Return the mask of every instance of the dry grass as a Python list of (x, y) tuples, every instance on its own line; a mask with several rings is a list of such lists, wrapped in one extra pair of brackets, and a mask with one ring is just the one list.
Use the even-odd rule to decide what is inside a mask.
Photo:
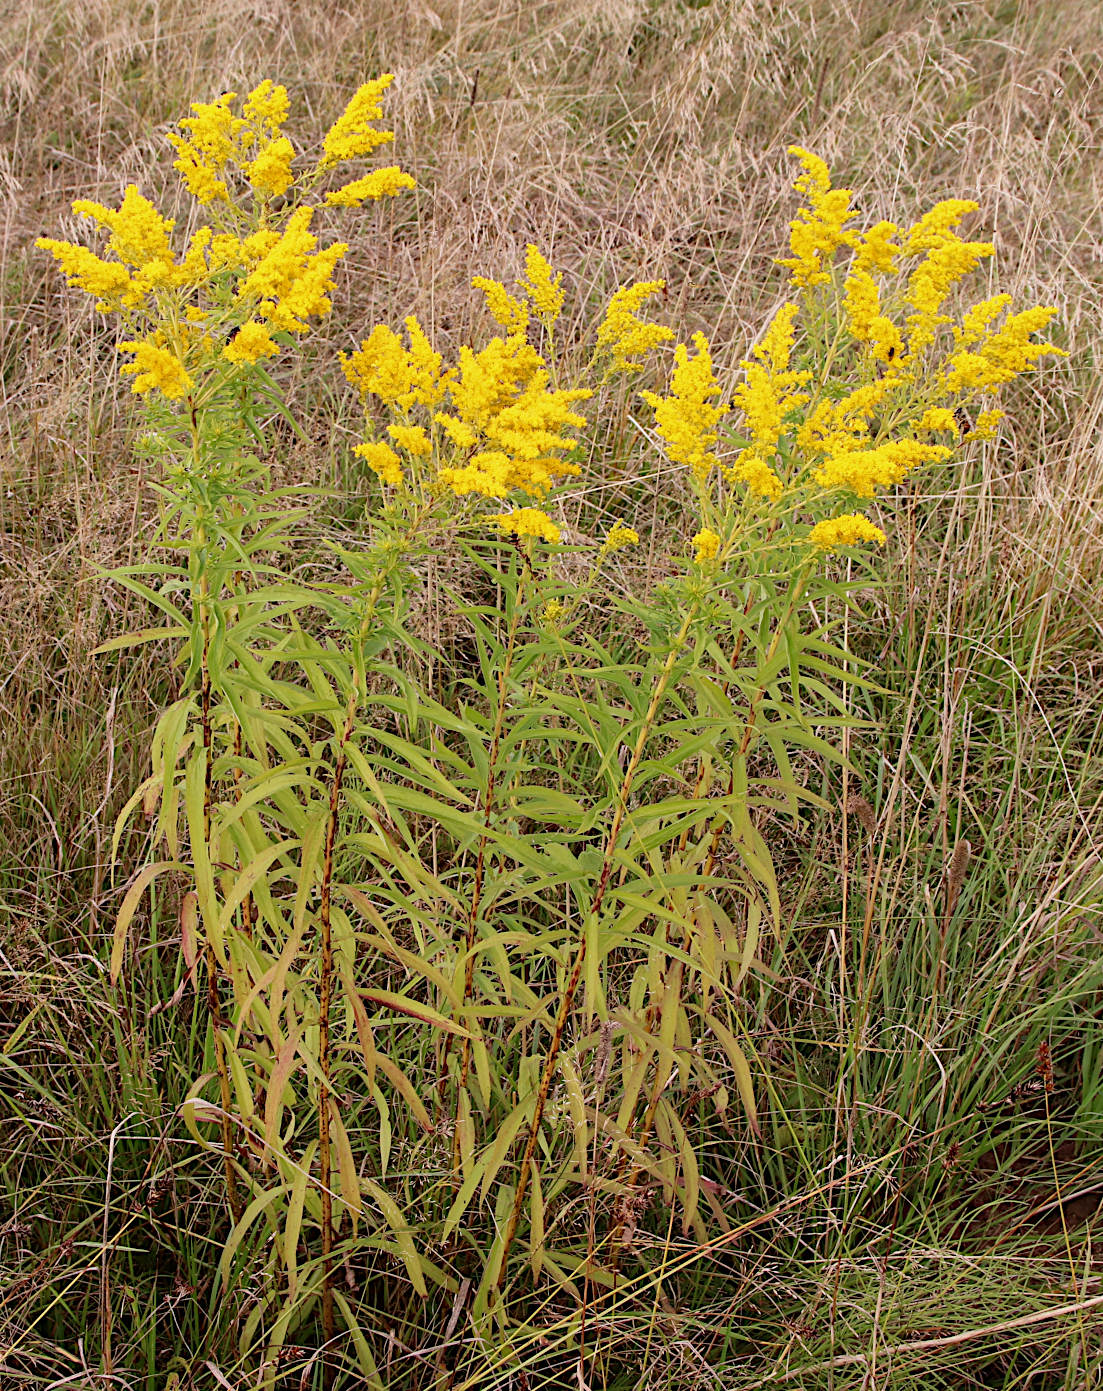
[[(60, 1037), (79, 1032), (70, 955), (93, 951), (108, 914), (101, 866), (113, 814), (141, 767), (143, 738), (166, 687), (150, 657), (107, 663), (90, 655), (99, 642), (129, 625), (124, 601), (97, 574), (141, 554), (152, 505), (129, 451), (129, 419), (118, 395), (111, 338), (31, 246), (35, 235), (66, 235), (74, 196), (115, 199), (129, 181), (160, 198), (171, 184), (162, 133), (192, 102), (272, 76), (289, 86), (303, 126), (322, 132), (360, 80), (383, 69), (398, 75), (388, 109), (401, 162), (419, 178), (416, 196), (362, 215), (333, 325), (369, 324), (417, 312), (443, 341), (465, 336), (476, 312), (470, 276), (515, 274), (527, 240), (537, 240), (577, 290), (580, 320), (617, 283), (644, 273), (668, 278), (671, 323), (709, 331), (718, 360), (734, 369), (778, 297), (779, 233), (791, 211), (789, 143), (817, 149), (873, 216), (903, 216), (941, 196), (976, 196), (998, 249), (1001, 286), (1029, 301), (1057, 303), (1072, 360), (1019, 392), (1006, 436), (963, 490), (951, 474), (936, 478), (894, 541), (899, 581), (883, 635), (925, 633), (940, 653), (930, 704), (945, 716), (943, 777), (966, 777), (960, 742), (990, 771), (990, 816), (1003, 815), (1003, 780), (1020, 794), (1006, 803), (1018, 845), (1046, 842), (1057, 860), (1034, 867), (1043, 904), (1069, 900), (1100, 853), (1098, 737), (1092, 734), (1103, 652), (1103, 229), (1103, 5), (1085, 0), (981, 0), (917, 5), (906, 0), (816, 0), (780, 7), (765, 0), (455, 0), (327, 4), (312, 0), (27, 0), (0, 17), (0, 391), (0, 956), (13, 986), (0, 995), (0, 1031), (8, 1035), (27, 1009), (26, 981), (56, 1016)], [(342, 482), (343, 404), (329, 361), (345, 340), (311, 340), (325, 371), (300, 368), (292, 399), (312, 442), (284, 462), (291, 475)], [(1021, 683), (1020, 724), (989, 759), (996, 735), (966, 721), (959, 699), (963, 682), (999, 682), (1010, 665)], [(922, 772), (906, 768), (900, 817), (917, 828), (932, 809)], [(0, 1212), (0, 1260), (23, 1272), (34, 1263)], [(634, 505), (670, 509), (657, 484), (634, 490)], [(891, 902), (912, 887), (896, 879)]]

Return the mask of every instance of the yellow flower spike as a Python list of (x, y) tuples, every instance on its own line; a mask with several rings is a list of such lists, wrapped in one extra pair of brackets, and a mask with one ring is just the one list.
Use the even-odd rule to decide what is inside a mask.
[(879, 271), (888, 274), (896, 273), (896, 259), (901, 253), (901, 247), (892, 240), (901, 233), (895, 222), (881, 221), (860, 235), (857, 240), (852, 268), (854, 272)]
[(497, 323), (511, 334), (523, 334), (527, 331), (529, 319), (529, 310), (526, 304), (509, 293), (502, 283), (477, 275), (472, 281), (472, 286), (482, 292), (488, 311)]
[(867, 271), (855, 270), (845, 280), (844, 309), (851, 334), (860, 342), (869, 342), (872, 322), (881, 312), (879, 291), (871, 275)]
[(289, 99), (285, 86), (275, 85), (271, 79), (266, 79), (251, 91), (243, 106), (243, 114), (245, 118), (256, 123), (271, 136), (276, 136), (287, 118), (289, 111)]
[(363, 458), (384, 483), (396, 487), (401, 486), (403, 479), (401, 460), (394, 450), (383, 441), (360, 444), (355, 447), (353, 452)]
[(173, 220), (164, 218), (133, 184), (126, 188), (119, 210), (115, 211), (88, 200), (76, 200), (73, 205), (74, 213), (91, 217), (111, 232), (107, 249), (128, 265), (138, 268), (152, 262), (163, 262), (171, 265), (173, 260), (170, 239), (170, 234), (175, 224)]
[(851, 203), (854, 191), (847, 189), (832, 189), (827, 166), (821, 158), (799, 146), (790, 146), (788, 152), (799, 159), (803, 170), (794, 183), (795, 188), (807, 197), (809, 205), (790, 224), (791, 257), (778, 259), (777, 264), (790, 269), (792, 282), (796, 287), (805, 288), (829, 281), (827, 269), (839, 247), (856, 244), (856, 235), (845, 228), (854, 215)]
[(666, 281), (654, 280), (619, 287), (612, 297), (597, 333), (596, 353), (612, 358), (611, 369), (619, 371), (636, 371), (643, 367), (640, 359), (659, 345), (674, 338), (674, 332), (666, 326), (646, 323), (638, 318), (637, 314), (644, 300), (665, 290)]
[(964, 217), (978, 210), (980, 205), (973, 200), (952, 199), (939, 202), (925, 214), (909, 229), (904, 242), (903, 254), (910, 257), (928, 253), (949, 240), (956, 240), (956, 229)]
[(247, 176), (252, 187), (266, 197), (278, 197), (283, 195), (294, 181), (291, 165), (295, 154), (293, 146), (287, 137), (281, 135), (271, 140), (264, 145), (255, 159), (246, 166)]
[[(410, 348), (405, 348), (400, 337), (386, 325), (378, 324), (356, 352), (339, 356), (347, 380), (359, 391), (362, 401), (371, 395), (406, 412), (416, 403), (432, 407), (441, 400), (447, 385), (447, 375), (441, 372), (442, 356), (435, 352), (415, 316), (408, 316), (405, 322)], [(462, 447), (468, 447), (475, 442), (473, 437)]]
[(716, 532), (708, 528), (704, 528), (692, 537), (692, 543), (695, 548), (694, 563), (700, 564), (713, 560), (718, 554), (721, 543), (721, 538)]
[(263, 358), (277, 355), (280, 350), (279, 345), (271, 339), (268, 325), (252, 320), (241, 327), (231, 340), (223, 349), (221, 355), (224, 359), (233, 363), (254, 363)]
[(697, 354), (691, 359), (686, 344), (678, 344), (675, 355), (676, 363), (671, 382), (671, 395), (663, 398), (648, 390), (640, 395), (654, 410), (657, 430), (664, 441), (668, 456), (673, 462), (685, 464), (699, 481), (703, 481), (718, 461), (711, 448), (717, 441), (716, 424), (726, 412), (726, 405), (714, 406), (709, 398), (720, 396), (720, 389), (713, 373), (708, 341), (700, 331), (692, 337)]
[(810, 378), (810, 371), (792, 371), (789, 366), (795, 335), (796, 303), (788, 302), (778, 310), (759, 343), (752, 351), (753, 360), (743, 360), (744, 381), (737, 386), (731, 404), (743, 414), (752, 442), (724, 472), (730, 479), (742, 482), (756, 495), (772, 499), (781, 496), (782, 483), (769, 462), (776, 456), (787, 415), (808, 402), (807, 394), (799, 390)]
[(214, 103), (192, 103), (191, 108), (195, 115), (180, 121), (181, 128), (187, 132), (186, 136), (170, 133), (167, 138), (179, 156), (173, 166), (181, 173), (188, 191), (203, 205), (216, 201), (228, 201), (228, 189), (220, 175), (237, 152), (236, 148), (238, 136), (247, 123), (233, 114), (230, 108), (237, 93), (223, 93)]
[(424, 429), (419, 426), (410, 426), (392, 425), (387, 428), (387, 433), (395, 443), (413, 457), (423, 458), (432, 455), (432, 444)]
[(890, 487), (902, 481), (906, 474), (919, 465), (948, 458), (952, 452), (947, 446), (923, 444), (912, 439), (900, 439), (867, 449), (847, 450), (831, 455), (813, 473), (814, 481), (825, 490), (845, 489), (860, 497), (873, 498), (878, 489)]
[(517, 283), (528, 296), (539, 318), (549, 330), (553, 327), (561, 312), (564, 303), (565, 295), (561, 287), (562, 273), (555, 275), (550, 265), (535, 245), (530, 243), (526, 248), (526, 279)]
[(980, 302), (969, 309), (964, 315), (960, 325), (953, 330), (956, 343), (962, 347), (968, 347), (986, 337), (992, 323), (1012, 301), (1011, 294), (1001, 293)]
[(1041, 357), (1048, 356), (1068, 356), (1065, 351), (1048, 342), (1037, 343), (1032, 341), (1032, 334), (1043, 331), (1057, 311), (1052, 307), (1039, 306), (1008, 317), (1000, 328), (992, 333), (973, 351), (957, 351), (950, 357), (943, 387), (948, 394), (974, 390), (991, 390), (1034, 368)]
[(602, 549), (608, 552), (614, 552), (638, 544), (640, 539), (638, 533), (633, 529), (618, 521), (611, 526), (604, 540)]
[(881, 312), (879, 291), (869, 272), (854, 270), (845, 280), (844, 309), (851, 334), (857, 341), (867, 345), (875, 359), (890, 363), (903, 349), (903, 340), (895, 324)]
[(44, 237), (36, 240), (35, 246), (53, 255), (70, 286), (81, 289), (98, 297), (97, 309), (103, 313), (116, 312), (125, 301), (132, 287), (131, 278), (125, 267), (118, 263), (104, 261), (84, 246)]
[(395, 196), (402, 192), (416, 188), (416, 182), (413, 177), (396, 166), (376, 170), (367, 175), (325, 195), (325, 202), (332, 206), (359, 207), (366, 201)]
[(882, 547), (886, 541), (886, 535), (881, 529), (860, 514), (850, 514), (823, 521), (813, 527), (808, 537), (810, 544), (824, 551), (832, 551), (868, 542), (874, 542)]
[(560, 538), (560, 530), (543, 511), (533, 508), (519, 508), (506, 513), (492, 515), (489, 519), (496, 522), (499, 528), (503, 533), (521, 538), (531, 536), (545, 541), (550, 544), (556, 544)]
[(325, 171), (339, 163), (364, 157), (380, 146), (393, 140), (393, 132), (377, 130), (372, 123), (382, 116), (382, 96), (394, 79), (393, 73), (383, 75), (361, 86), (350, 100), (342, 114), (326, 134), (319, 169)]
[(134, 354), (135, 361), (123, 365), (120, 370), (125, 374), (136, 374), (131, 390), (138, 395), (157, 388), (170, 400), (180, 399), (193, 389), (194, 383), (181, 361), (174, 353), (148, 340), (129, 340), (119, 343), (119, 350)]

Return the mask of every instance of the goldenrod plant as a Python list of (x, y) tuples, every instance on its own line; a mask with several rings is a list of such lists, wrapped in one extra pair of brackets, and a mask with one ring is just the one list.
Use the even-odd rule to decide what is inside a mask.
[[(786, 296), (742, 361), (725, 362), (701, 331), (685, 342), (644, 313), (663, 281), (628, 283), (594, 311), (589, 358), (559, 344), (568, 281), (533, 244), (513, 285), (476, 275), (492, 329), (480, 344), (435, 341), (417, 317), (375, 326), (333, 366), (359, 398), (369, 506), (356, 544), (325, 545), (311, 526), (318, 499), (271, 485), (262, 458), (273, 421), (289, 421), (278, 373), (326, 317), (345, 243), (329, 240), (322, 214), (405, 193), (414, 183), (399, 167), (361, 168), (392, 136), (377, 127), (390, 75), (363, 85), (314, 153), (291, 142), (287, 91), (271, 82), (197, 106), (170, 140), (202, 223), (177, 250), (174, 225), (132, 186), (117, 210), (80, 200), (74, 208), (108, 234), (105, 250), (43, 238), (70, 282), (116, 319), (163, 505), (155, 554), (114, 576), (164, 617), (159, 625), (108, 643), (176, 642), (183, 682), (153, 733), (150, 773), (121, 814), (114, 847), (140, 809), (153, 820), (154, 858), (131, 873), (115, 926), (110, 974), (122, 990), (137, 910), (155, 882), (178, 900), (185, 972), (205, 978), (208, 1053), (181, 1117), (195, 1144), (218, 1154), (229, 1216), (216, 1271), (219, 1291), (262, 1290), (240, 1308), (239, 1353), (255, 1384), (281, 1384), (292, 1347), (316, 1346), (323, 1385), (497, 1386), (547, 1338), (582, 1360), (587, 1328), (650, 1277), (654, 1252), (642, 1233), (677, 1229), (706, 1254), (721, 1250), (732, 1229), (705, 1171), (705, 1133), (755, 1147), (767, 1072), (748, 1026), (750, 1002), (770, 997), (770, 957), (782, 930), (776, 839), (823, 801), (793, 764), (845, 763), (842, 734), (856, 724), (848, 692), (877, 678), (848, 648), (843, 627), (857, 590), (874, 584), (895, 488), (997, 430), (999, 389), (1061, 349), (1039, 339), (1054, 309), (1013, 310), (1005, 293), (966, 304), (963, 284), (995, 248), (959, 233), (975, 202), (943, 201), (910, 226), (861, 223), (852, 190), (834, 188), (822, 159), (794, 147), (805, 205), (791, 224)], [(603, 467), (587, 440), (614, 393), (629, 391), (638, 419), (640, 469), (663, 457), (694, 498), (695, 530), (653, 536), (630, 514), (590, 538), (567, 527), (560, 499)], [(446, 598), (469, 641), (466, 665), (442, 676), (410, 618), (435, 551), (453, 557)], [(605, 582), (612, 558), (644, 543), (668, 557), (663, 581), (636, 593)], [(435, 1350), (407, 1380), (386, 1382), (379, 1361), (391, 1327)]]

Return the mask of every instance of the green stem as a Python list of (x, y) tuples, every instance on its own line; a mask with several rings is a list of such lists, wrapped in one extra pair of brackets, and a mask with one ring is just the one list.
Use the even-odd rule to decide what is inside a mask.
[[(542, 1074), (533, 1115), (529, 1127), (520, 1167), (516, 1192), (505, 1234), (496, 1284), (499, 1290), (503, 1284), (509, 1253), (517, 1232), (531, 1171), (532, 1161), (552, 1080), (583, 969), (587, 948), (585, 930), (577, 948), (569, 977), (566, 983)], [(686, 613), (655, 686), (631, 756), (625, 770), (613, 819), (606, 840), (602, 865), (595, 894), (589, 913), (590, 920), (598, 919), (610, 879), (617, 845), (634, 779), (655, 718), (666, 691), (678, 656), (684, 645), (698, 608), (696, 601)]]
[(321, 957), (319, 995), (319, 1066), (322, 1078), (319, 1089), (319, 1176), (321, 1208), (323, 1274), (322, 1295), (322, 1326), (326, 1349), (322, 1364), (323, 1387), (328, 1391), (333, 1379), (331, 1352), (336, 1332), (333, 1286), (332, 1154), (331, 1150), (330, 1111), (332, 1092), (331, 1021), (334, 967), (331, 922), (331, 895), (335, 849), (342, 792), (350, 740), (362, 693), (363, 646), (382, 588), (378, 581), (371, 590), (356, 640), (351, 682), (331, 785), (325, 839), (319, 915)]

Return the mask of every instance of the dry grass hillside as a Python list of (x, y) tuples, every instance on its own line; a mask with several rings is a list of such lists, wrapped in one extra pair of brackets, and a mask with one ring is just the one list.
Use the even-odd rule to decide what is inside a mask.
[[(819, 152), (869, 216), (908, 220), (940, 197), (976, 197), (978, 234), (996, 241), (999, 284), (1021, 302), (1058, 305), (1057, 339), (1071, 355), (1014, 388), (1003, 433), (960, 477), (943, 469), (918, 485), (916, 507), (893, 521), (877, 615), (855, 640), (896, 696), (870, 711), (885, 727), (868, 745), (872, 787), (893, 790), (885, 934), (901, 933), (885, 960), (907, 960), (906, 931), (927, 932), (923, 893), (939, 895), (951, 802), (974, 849), (976, 958), (1008, 963), (947, 1025), (945, 1067), (990, 1047), (981, 1021), (1014, 1040), (1017, 1011), (1048, 999), (1062, 1108), (1044, 1146), (1002, 1138), (955, 1189), (956, 1152), (925, 1155), (926, 1202), (896, 1210), (908, 1263), (890, 1297), (874, 1239), (820, 1264), (810, 1232), (785, 1229), (661, 1307), (660, 1324), (624, 1326), (646, 1386), (995, 1387), (1071, 1391), (1103, 1386), (1097, 1219), (1101, 1171), (1103, 732), (1103, 5), (1092, 0), (798, 0), (340, 0), (23, 0), (0, 13), (0, 1388), (237, 1385), (216, 1350), (161, 1370), (177, 1306), (201, 1287), (202, 1255), (183, 1253), (195, 1216), (178, 1211), (155, 1276), (139, 1264), (115, 1277), (118, 1326), (158, 1308), (157, 1332), (108, 1380), (92, 1348), (102, 1332), (99, 1220), (115, 1200), (138, 1212), (150, 1155), (175, 1123), (159, 1088), (172, 1063), (152, 1046), (139, 1079), (120, 1040), (129, 1028), (103, 977), (116, 891), (106, 871), (114, 815), (145, 771), (147, 734), (173, 683), (150, 648), (107, 660), (92, 650), (139, 620), (136, 604), (101, 572), (142, 558), (157, 503), (132, 449), (137, 424), (118, 382), (112, 329), (64, 286), (34, 238), (83, 235), (69, 205), (79, 196), (114, 204), (132, 181), (162, 206), (177, 195), (164, 133), (192, 103), (272, 77), (291, 91), (297, 129), (320, 137), (361, 81), (384, 70), (396, 75), (385, 115), (417, 193), (354, 213), (335, 312), (295, 364), (289, 399), (304, 429), (275, 459), (281, 478), (349, 490), (354, 406), (332, 361), (374, 323), (416, 313), (441, 345), (464, 342), (480, 312), (472, 274), (512, 280), (533, 240), (571, 286), (570, 345), (618, 283), (660, 275), (669, 283), (663, 313), (682, 335), (705, 329), (722, 370), (733, 374), (784, 292), (776, 265), (794, 207), (792, 142)], [(557, 506), (566, 525), (631, 506), (677, 527), (680, 487), (626, 453), (619, 477), (567, 491)], [(793, 848), (788, 909), (818, 914), (845, 845), (838, 817)], [(117, 1118), (164, 1109), (114, 1191), (105, 1182)], [(814, 933), (792, 972), (835, 1009)], [(926, 1338), (934, 1347), (926, 1363), (884, 1351)], [(1028, 1057), (1010, 1068), (997, 1109), (1034, 1066)], [(625, 560), (627, 582), (649, 583), (648, 555)], [(524, 1385), (577, 1385), (538, 1368)], [(431, 1386), (395, 1369), (389, 1386)], [(908, 990), (886, 970), (885, 996)]]

